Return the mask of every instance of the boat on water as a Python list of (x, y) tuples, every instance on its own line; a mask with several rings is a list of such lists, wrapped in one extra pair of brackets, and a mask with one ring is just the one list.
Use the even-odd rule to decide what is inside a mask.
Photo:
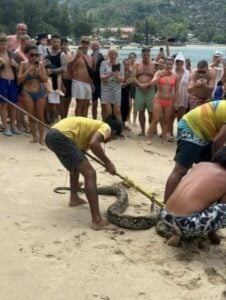
[(140, 44), (136, 43), (130, 43), (126, 45), (124, 45), (120, 48), (123, 50), (123, 49), (130, 50), (134, 50), (139, 48)]

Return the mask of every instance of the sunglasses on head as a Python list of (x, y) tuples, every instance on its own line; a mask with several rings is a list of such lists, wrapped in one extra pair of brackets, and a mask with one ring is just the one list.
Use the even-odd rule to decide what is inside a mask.
[(32, 57), (39, 57), (39, 54), (37, 53), (30, 53), (29, 56)]

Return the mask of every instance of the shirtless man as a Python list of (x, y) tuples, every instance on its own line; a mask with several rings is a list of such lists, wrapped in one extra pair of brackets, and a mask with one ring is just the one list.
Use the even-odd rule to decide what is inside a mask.
[(189, 81), (188, 86), (188, 91), (190, 95), (189, 97), (189, 101), (190, 109), (192, 109), (202, 104), (210, 101), (212, 96), (213, 91), (215, 86), (216, 77), (216, 73), (214, 69), (208, 66), (208, 62), (204, 60), (200, 60), (197, 65), (197, 68), (192, 71)]
[(149, 114), (149, 125), (152, 120), (153, 104), (153, 100), (155, 93), (155, 87), (150, 84), (154, 75), (155, 69), (155, 65), (150, 59), (150, 48), (142, 48), (142, 62), (135, 64), (133, 76), (134, 76), (134, 81), (136, 85), (136, 89), (135, 102), (137, 111), (139, 111), (139, 120), (141, 128), (141, 131), (139, 135), (144, 136), (145, 134), (145, 109), (147, 109)]
[(27, 34), (27, 25), (23, 23), (20, 23), (16, 25), (16, 33), (15, 35), (11, 35), (7, 37), (8, 41), (8, 50), (13, 51), (15, 51), (19, 46), (20, 42), (19, 38), (22, 34), (23, 35)]
[(92, 98), (92, 83), (93, 85), (92, 79), (89, 73), (87, 68), (93, 69), (93, 58), (87, 54), (89, 47), (89, 37), (83, 36), (80, 40), (81, 44), (73, 60), (69, 65), (69, 69), (72, 77), (72, 95), (76, 100), (75, 116), (79, 116), (88, 117), (88, 109), (90, 102)]
[(223, 53), (220, 51), (216, 50), (213, 56), (213, 61), (209, 66), (214, 69), (216, 73), (215, 84), (214, 90), (212, 95), (214, 99), (214, 94), (217, 88), (217, 85), (220, 80), (221, 80), (224, 73), (223, 58)]
[[(15, 59), (16, 59), (15, 55), (11, 52), (7, 50), (7, 36), (4, 34), (0, 34), (0, 95), (6, 98), (16, 104), (18, 100), (18, 88), (16, 78), (16, 70), (18, 69), (18, 65)], [(4, 129), (3, 134), (9, 137), (14, 135), (12, 134), (21, 134), (16, 127), (16, 111), (15, 107), (10, 105), (9, 108), (10, 128), (7, 123), (8, 109), (8, 104), (3, 100), (5, 99), (0, 98), (0, 113), (2, 122)]]
[[(63, 84), (63, 91), (65, 94), (64, 96), (60, 98), (60, 109), (61, 119), (65, 118), (67, 117), (70, 104), (71, 100), (71, 91), (72, 81), (67, 67), (67, 71), (62, 74)], [(67, 65), (68, 64), (73, 60), (73, 53), (70, 51), (69, 46), (68, 40), (65, 38), (61, 38), (61, 50), (65, 53), (67, 61)]]
[(200, 236), (207, 233), (209, 238), (212, 243), (219, 244), (220, 240), (216, 232), (220, 228), (226, 227), (226, 147), (223, 147), (215, 153), (212, 162), (206, 162), (200, 163), (193, 167), (189, 173), (182, 179), (173, 193), (168, 200), (165, 207), (161, 213), (161, 217), (165, 225), (173, 234), (169, 240), (167, 245), (177, 246), (180, 240), (180, 237), (193, 237)]

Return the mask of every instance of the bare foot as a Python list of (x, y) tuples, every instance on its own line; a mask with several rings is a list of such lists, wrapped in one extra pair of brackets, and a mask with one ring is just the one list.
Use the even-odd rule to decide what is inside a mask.
[(151, 139), (148, 139), (146, 142), (147, 145), (151, 145), (152, 143)]
[(33, 138), (30, 140), (30, 143), (37, 143), (38, 141), (37, 137)]
[(212, 232), (208, 234), (209, 241), (212, 243), (210, 244), (219, 245), (221, 241), (221, 236), (219, 235), (215, 232)]
[(74, 195), (70, 197), (69, 206), (72, 207), (77, 206), (88, 203), (83, 199), (78, 196), (74, 196)]
[(43, 145), (44, 146), (45, 146), (45, 142), (44, 139), (39, 138), (39, 144)]
[(166, 244), (173, 247), (177, 247), (179, 244), (181, 236), (177, 234), (173, 234), (168, 240)]
[(102, 221), (96, 222), (92, 222), (91, 226), (90, 226), (92, 229), (97, 231), (102, 230), (117, 230), (117, 227), (111, 224), (107, 221), (103, 219), (100, 220)]

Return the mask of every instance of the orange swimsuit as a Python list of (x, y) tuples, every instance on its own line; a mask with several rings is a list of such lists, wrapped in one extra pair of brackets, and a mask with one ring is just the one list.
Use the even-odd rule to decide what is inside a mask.
[(170, 86), (173, 86), (171, 87), (175, 86), (176, 82), (176, 78), (175, 77), (171, 77), (169, 82), (166, 80), (165, 76), (163, 77), (161, 77), (158, 82), (159, 85), (163, 85), (170, 84)]
[[(163, 85), (170, 84), (171, 87), (175, 86), (176, 82), (176, 78), (175, 77), (171, 77), (169, 81), (167, 81), (165, 77), (169, 75), (171, 75), (171, 73), (167, 74), (166, 75), (166, 76), (160, 78), (158, 82), (159, 85)], [(166, 108), (172, 105), (173, 101), (171, 99), (167, 99), (155, 98), (155, 102), (159, 104), (162, 108)]]

